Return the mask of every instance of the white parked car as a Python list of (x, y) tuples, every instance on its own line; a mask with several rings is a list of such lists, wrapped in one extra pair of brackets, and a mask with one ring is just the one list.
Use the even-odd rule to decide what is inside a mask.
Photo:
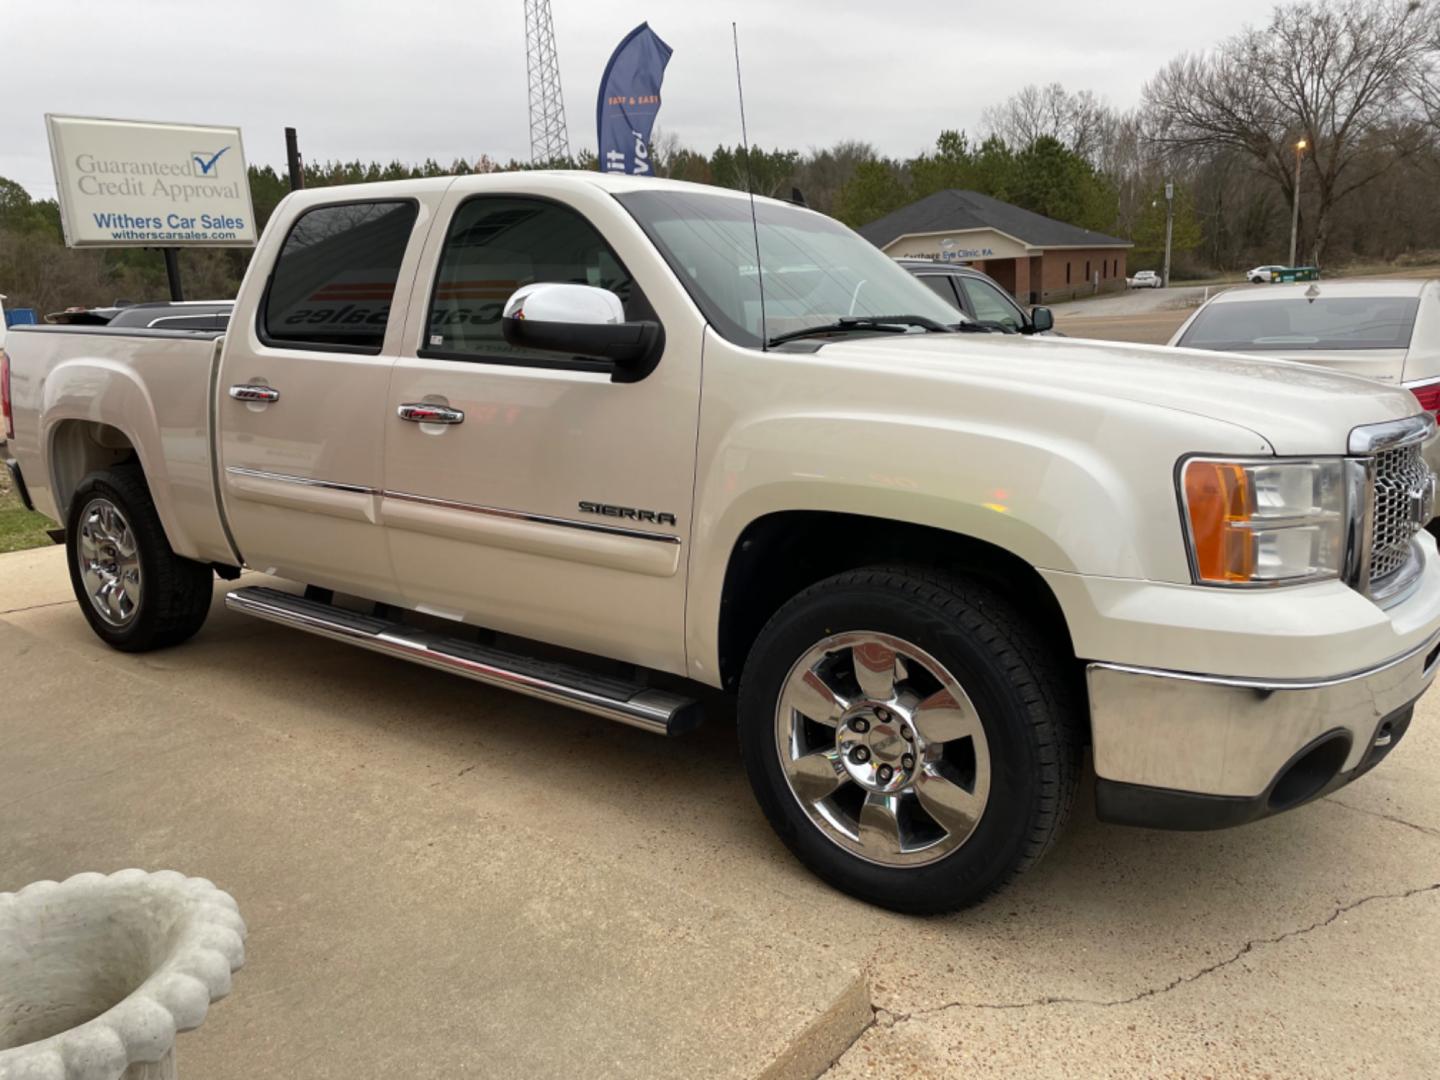
[(1128, 279), (1127, 284), (1129, 288), (1163, 288), (1163, 280), (1157, 272), (1149, 270), (1140, 270), (1132, 277)]
[[(102, 641), (129, 653), (176, 645), (202, 629), (215, 585), (249, 566), (292, 583), (237, 581), (226, 606), (278, 625), (271, 649), (304, 631), (670, 736), (699, 722), (706, 687), (733, 691), (741, 754), (758, 802), (784, 842), (823, 879), (865, 900), (919, 914), (979, 901), (1042, 856), (1064, 822), (1090, 744), (1098, 815), (1109, 821), (1187, 829), (1231, 826), (1296, 807), (1363, 775), (1397, 746), (1440, 664), (1440, 551), (1421, 527), (1435, 481), (1419, 450), (1436, 422), (1401, 388), (1271, 360), (987, 331), (833, 218), (794, 205), (699, 185), (591, 172), (511, 172), (302, 190), (278, 205), (255, 252), (225, 332), (73, 325), (15, 328), (0, 359), (12, 471), (41, 511), (66, 523), (68, 565), (79, 610)], [(476, 723), (508, 722), (503, 710), (481, 709)], [(700, 759), (723, 740), (674, 751)], [(323, 696), (324, 672), (296, 692)], [(1312, 822), (1318, 852), (1329, 817)]]
[[(1407, 387), (1429, 413), (1440, 411), (1440, 279), (1402, 279), (1278, 285), (1263, 291), (1231, 289), (1217, 295), (1199, 308), (1177, 331), (1168, 344), (1179, 347), (1249, 353), (1308, 363)], [(1432, 440), (1426, 452), (1433, 466), (1440, 466), (1440, 440)]]
[(1266, 265), (1251, 269), (1246, 274), (1247, 281), (1253, 284), (1272, 283), (1272, 273), (1286, 268), (1279, 265)]

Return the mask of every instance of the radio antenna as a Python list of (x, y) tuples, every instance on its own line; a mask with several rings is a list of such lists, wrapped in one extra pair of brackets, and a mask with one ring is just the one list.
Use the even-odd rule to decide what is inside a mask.
[(745, 117), (737, 25), (732, 20), (732, 38), (734, 47), (742, 138), (742, 145), (745, 157), (746, 190), (749, 198), (755, 249), (757, 285), (759, 294), (760, 314), (760, 346), (762, 351), (768, 351), (768, 336), (763, 285), (763, 276), (753, 180), (751, 172), (751, 161)]

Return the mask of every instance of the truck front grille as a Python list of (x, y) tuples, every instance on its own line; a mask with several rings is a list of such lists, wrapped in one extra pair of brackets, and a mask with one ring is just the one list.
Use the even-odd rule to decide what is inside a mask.
[(1420, 441), (1416, 441), (1380, 451), (1374, 455), (1373, 490), (1373, 523), (1369, 575), (1372, 589), (1403, 569), (1412, 556), (1412, 540), (1425, 524), (1423, 519), (1430, 503), (1431, 472), (1423, 458)]

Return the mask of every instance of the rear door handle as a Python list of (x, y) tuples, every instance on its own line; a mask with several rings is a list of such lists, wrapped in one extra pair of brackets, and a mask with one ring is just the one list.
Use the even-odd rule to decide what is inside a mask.
[(429, 402), (403, 403), (397, 409), (398, 416), (403, 420), (419, 423), (425, 423), (453, 425), (463, 423), (465, 415), (461, 410)]
[(272, 403), (280, 400), (280, 393), (277, 389), (261, 384), (240, 384), (229, 387), (229, 396), (234, 400), (249, 402), (263, 402)]

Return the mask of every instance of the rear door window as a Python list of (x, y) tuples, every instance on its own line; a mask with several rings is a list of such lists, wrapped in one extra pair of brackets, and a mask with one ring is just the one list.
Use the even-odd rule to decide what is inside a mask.
[(260, 315), (261, 338), (267, 345), (379, 354), (393, 305), (399, 271), (418, 213), (417, 203), (407, 200), (344, 203), (317, 207), (302, 214), (290, 229), (276, 263)]
[(917, 276), (919, 280), (939, 296), (959, 310), (963, 310), (961, 302), (954, 289), (952, 276), (947, 274), (926, 274)]

